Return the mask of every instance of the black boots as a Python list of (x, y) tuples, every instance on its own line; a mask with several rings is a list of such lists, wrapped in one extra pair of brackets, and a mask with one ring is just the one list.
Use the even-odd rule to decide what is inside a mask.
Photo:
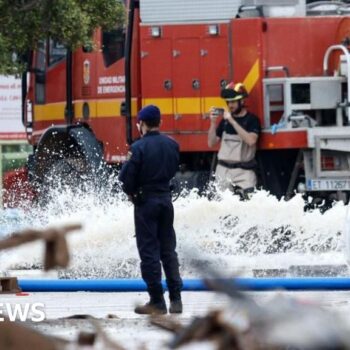
[[(139, 314), (150, 315), (162, 315), (167, 313), (167, 309), (166, 304), (164, 298), (163, 299), (163, 300), (155, 302), (152, 298), (149, 302), (144, 305), (139, 306), (135, 307), (135, 313)], [(173, 314), (178, 314), (182, 313), (183, 309), (183, 307), (181, 299), (177, 299), (179, 300), (171, 300), (170, 303), (169, 312)]]
[(163, 296), (159, 297), (156, 298), (152, 297), (151, 297), (150, 301), (144, 305), (135, 307), (134, 311), (138, 314), (149, 315), (160, 315), (165, 314), (167, 313), (167, 309), (165, 301)]
[[(167, 307), (164, 299), (163, 288), (161, 285), (156, 285), (148, 288), (148, 292), (150, 296), (150, 301), (144, 305), (136, 307), (134, 311), (138, 314), (147, 315), (163, 315), (167, 313)], [(181, 298), (181, 288), (170, 288), (169, 293), (170, 303), (169, 312), (173, 314), (175, 313), (177, 314), (182, 313), (183, 309)]]
[(169, 293), (170, 303), (169, 312), (172, 313), (182, 313), (183, 309), (183, 307), (181, 299), (181, 293), (179, 289), (173, 290), (175, 289), (170, 289)]
[(177, 299), (179, 300), (171, 300), (170, 303), (169, 312), (172, 313), (182, 313), (183, 309), (183, 307), (181, 299)]
[[(167, 313), (167, 308), (163, 295), (162, 296), (152, 297), (151, 295), (150, 301), (144, 305), (139, 306), (135, 307), (135, 313), (139, 314), (148, 315), (163, 315)], [(181, 299), (181, 296), (177, 296), (176, 298), (170, 298), (170, 303), (169, 312), (172, 314), (179, 314), (183, 312), (183, 307)]]

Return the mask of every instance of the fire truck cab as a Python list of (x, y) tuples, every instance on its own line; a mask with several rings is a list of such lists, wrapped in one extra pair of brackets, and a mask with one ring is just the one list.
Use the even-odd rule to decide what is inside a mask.
[(152, 103), (160, 107), (163, 117), (162, 130), (180, 143), (182, 167), (179, 177), (197, 186), (215, 167), (215, 153), (207, 146), (208, 112), (212, 106), (226, 107), (220, 96), (220, 89), (230, 81), (243, 82), (249, 93), (247, 101), (248, 109), (260, 118), (263, 129), (259, 139), (258, 163), (260, 184), (277, 196), (290, 196), (297, 190), (327, 196), (331, 194), (340, 198), (350, 190), (350, 27), (349, 6), (341, 3), (320, 2), (308, 4), (301, 0), (168, 0), (130, 0), (127, 6), (128, 20), (126, 25), (108, 32), (97, 30), (94, 35), (95, 46), (91, 48), (84, 47), (72, 52), (60, 44), (49, 39), (42, 43), (33, 56), (29, 81), (24, 75), (23, 121), (27, 129), (28, 138), (36, 149), (29, 163), (32, 181), (43, 183), (48, 174), (61, 177), (66, 173), (79, 178), (81, 174), (92, 174), (98, 178), (101, 161), (116, 165), (125, 162), (128, 146), (138, 137), (135, 126), (135, 117), (140, 107)]

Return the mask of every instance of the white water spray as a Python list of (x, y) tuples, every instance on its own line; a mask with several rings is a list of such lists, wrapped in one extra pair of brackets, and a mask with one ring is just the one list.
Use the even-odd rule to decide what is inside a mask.
[[(202, 264), (211, 263), (228, 273), (232, 273), (244, 270), (245, 276), (253, 269), (287, 268), (292, 265), (305, 264), (313, 265), (326, 264), (346, 264), (346, 258), (344, 251), (344, 225), (348, 207), (340, 201), (322, 215), (318, 210), (310, 212), (303, 212), (304, 202), (299, 194), (289, 201), (279, 200), (264, 191), (257, 191), (249, 201), (240, 201), (238, 197), (227, 191), (219, 194), (219, 199), (212, 200), (200, 196), (194, 190), (180, 197), (174, 204), (175, 210), (175, 228), (177, 233), (178, 249), (182, 272), (185, 277), (194, 277), (200, 274), (193, 263), (198, 260)], [(83, 223), (83, 230), (68, 236), (72, 259), (70, 268), (59, 273), (65, 277), (105, 278), (122, 277), (139, 277), (139, 260), (134, 236), (133, 207), (123, 195), (101, 195), (55, 190), (52, 200), (45, 209), (29, 209), (11, 216), (11, 211), (0, 211), (0, 217), (3, 233), (31, 226), (36, 228), (73, 223)], [(42, 257), (42, 244), (32, 244), (30, 249), (26, 246), (0, 254), (0, 262), (3, 270), (11, 268), (33, 268), (41, 265)]]

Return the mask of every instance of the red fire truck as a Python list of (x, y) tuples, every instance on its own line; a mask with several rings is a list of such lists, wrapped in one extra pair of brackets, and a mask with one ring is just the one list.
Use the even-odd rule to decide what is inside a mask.
[(190, 185), (199, 185), (215, 166), (215, 152), (207, 147), (208, 113), (211, 106), (224, 107), (219, 91), (228, 81), (243, 82), (249, 93), (248, 108), (260, 118), (263, 129), (259, 143), (258, 159), (260, 184), (278, 196), (290, 195), (297, 189), (319, 194), (345, 194), (350, 190), (350, 53), (350, 21), (348, 5), (337, 2), (319, 2), (308, 4), (295, 0), (168, 0), (130, 0), (127, 7), (128, 15), (127, 25), (108, 32), (97, 30), (94, 34), (95, 47), (91, 49), (84, 47), (72, 52), (57, 42), (47, 39), (33, 55), (29, 81), (23, 75), (23, 91), (28, 91), (23, 97), (23, 120), (29, 140), (36, 150), (28, 162), (30, 179), (38, 184), (43, 183), (48, 174), (56, 176), (91, 174), (98, 178), (98, 170), (102, 160), (111, 165), (120, 165), (126, 158), (128, 147), (138, 136), (135, 126), (135, 116), (141, 107), (151, 103), (160, 107), (163, 117), (162, 131), (179, 141), (181, 152), (181, 171), (178, 178), (187, 180)]

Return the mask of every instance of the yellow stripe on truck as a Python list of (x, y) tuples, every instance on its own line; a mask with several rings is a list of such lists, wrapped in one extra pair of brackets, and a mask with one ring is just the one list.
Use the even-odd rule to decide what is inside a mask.
[[(121, 107), (122, 102), (126, 100), (122, 99), (104, 99), (102, 100), (95, 100), (96, 106), (96, 113), (95, 115), (91, 115), (92, 118), (107, 117), (120, 117)], [(131, 108), (131, 112), (132, 116), (136, 116), (137, 112), (137, 101), (136, 99), (132, 99)]]
[(173, 114), (174, 112), (174, 108), (173, 101), (175, 99), (169, 98), (152, 98), (150, 99), (143, 99), (142, 102), (142, 107), (152, 104), (158, 106), (162, 114)]
[(65, 103), (58, 102), (60, 103), (55, 103), (43, 105), (35, 105), (34, 108), (34, 120), (37, 121), (41, 121), (60, 120), (64, 120), (65, 112)]
[(204, 98), (202, 102), (202, 111), (203, 109), (204, 113), (208, 113), (209, 111), (212, 107), (216, 107), (227, 108), (225, 100), (219, 97), (207, 97), (209, 98)]
[(244, 80), (243, 83), (248, 93), (250, 93), (258, 81), (260, 77), (260, 64), (259, 59), (257, 59), (251, 68)]
[[(178, 114), (197, 115), (203, 113), (207, 113), (211, 107), (225, 107), (226, 105), (224, 100), (219, 97), (207, 97), (205, 98), (165, 98), (143, 99), (142, 102), (142, 106), (152, 104), (157, 105), (160, 109), (162, 114), (167, 115)], [(90, 118), (102, 118), (120, 117), (120, 110), (123, 99), (104, 99), (102, 100), (98, 100), (74, 101), (74, 114), (76, 119), (83, 119), (83, 103), (89, 103)], [(65, 102), (61, 102), (43, 105), (34, 105), (34, 120), (38, 122), (43, 121), (64, 121)], [(132, 104), (132, 115), (137, 116), (137, 106), (136, 99), (133, 99)]]
[(209, 97), (205, 98), (162, 98), (142, 99), (142, 106), (153, 104), (159, 107), (162, 114), (168, 115), (175, 114), (196, 114), (207, 113), (211, 107), (225, 107), (226, 105), (225, 101), (219, 97)]
[(199, 98), (177, 98), (176, 100), (175, 98), (176, 110), (176, 114), (196, 114), (200, 113), (201, 109), (201, 99)]
[[(74, 112), (75, 118), (79, 119), (83, 119), (83, 107), (84, 103), (88, 103), (89, 105), (90, 118), (111, 117), (120, 117), (120, 113), (121, 105), (123, 99), (104, 99), (102, 100), (84, 100), (74, 101)], [(65, 110), (66, 102), (57, 102), (59, 103), (54, 103), (42, 105), (34, 105), (34, 121), (40, 122), (41, 121), (64, 121), (65, 117)], [(132, 116), (136, 116), (137, 112), (137, 106), (136, 99), (132, 99)]]
[(114, 100), (97, 100), (96, 102), (97, 108), (97, 112), (94, 117), (111, 117), (120, 116), (120, 112), (122, 100), (116, 100), (112, 99)]

